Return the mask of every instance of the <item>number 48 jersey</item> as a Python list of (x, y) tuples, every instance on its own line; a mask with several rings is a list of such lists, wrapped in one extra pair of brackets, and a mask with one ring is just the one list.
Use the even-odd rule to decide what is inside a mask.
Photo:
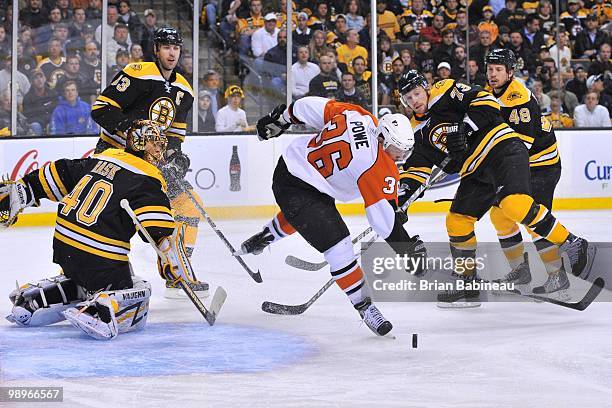
[(358, 106), (318, 97), (306, 97), (296, 101), (284, 114), (290, 117), (293, 123), (304, 123), (316, 129), (323, 129), (315, 136), (304, 136), (293, 141), (282, 155), (291, 174), (311, 185), (321, 192), (344, 202), (362, 197), (370, 224), (383, 237), (387, 237), (391, 231), (395, 220), (394, 208), (397, 204), (397, 193), (396, 188), (399, 178), (398, 166), (384, 151), (376, 135), (377, 121), (368, 111)]

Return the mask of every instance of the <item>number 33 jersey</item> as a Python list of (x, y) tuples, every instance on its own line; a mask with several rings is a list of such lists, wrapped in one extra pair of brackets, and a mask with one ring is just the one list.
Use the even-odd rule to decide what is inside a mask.
[(127, 263), (130, 249), (130, 240), (135, 233), (135, 227), (130, 217), (120, 205), (121, 199), (127, 199), (143, 225), (156, 241), (171, 234), (175, 226), (168, 199), (165, 193), (166, 184), (158, 169), (142, 159), (118, 149), (110, 149), (92, 158), (73, 160), (63, 159), (51, 163), (26, 175), (23, 180), (31, 187), (37, 201), (43, 198), (59, 202), (53, 244), (54, 251), (53, 262), (62, 265), (70, 263), (83, 269), (102, 270)]
[(302, 123), (321, 130), (316, 136), (305, 136), (295, 139), (282, 154), (290, 173), (324, 193), (340, 201), (346, 202), (362, 197), (370, 224), (383, 237), (388, 236), (394, 224), (394, 208), (397, 204), (397, 185), (399, 178), (397, 166), (378, 141), (376, 132), (377, 120), (368, 112), (359, 106), (318, 97), (305, 97), (294, 102), (284, 113), (285, 118), (290, 118), (293, 123)]

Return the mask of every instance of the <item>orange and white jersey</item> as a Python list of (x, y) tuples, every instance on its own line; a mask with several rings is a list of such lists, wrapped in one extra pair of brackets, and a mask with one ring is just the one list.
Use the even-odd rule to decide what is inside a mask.
[(284, 113), (285, 119), (296, 123), (300, 122), (321, 130), (316, 136), (304, 136), (293, 141), (282, 155), (290, 173), (324, 193), (340, 201), (348, 201), (363, 197), (367, 218), (375, 231), (384, 239), (390, 234), (395, 221), (394, 209), (390, 201), (397, 203), (397, 188), (399, 177), (397, 166), (390, 156), (386, 154), (378, 141), (376, 132), (377, 120), (367, 111), (359, 106), (319, 97), (305, 97), (294, 102)]

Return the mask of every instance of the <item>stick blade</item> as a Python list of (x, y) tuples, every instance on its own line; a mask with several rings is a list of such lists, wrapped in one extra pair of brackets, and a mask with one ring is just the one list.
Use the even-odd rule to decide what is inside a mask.
[(317, 263), (313, 263), (303, 260), (291, 255), (290, 255), (285, 258), (285, 263), (295, 268), (305, 270), (311, 271), (315, 271), (319, 270), (325, 266), (328, 262)]
[(277, 304), (277, 303), (266, 301), (264, 301), (261, 307), (264, 312), (272, 314), (283, 315), (298, 315), (303, 313), (306, 309), (305, 305), (298, 305), (294, 306)]
[(216, 290), (213, 296), (208, 312), (209, 317), (207, 320), (211, 326), (215, 323), (217, 317), (227, 298), (227, 293), (223, 287), (219, 286)]

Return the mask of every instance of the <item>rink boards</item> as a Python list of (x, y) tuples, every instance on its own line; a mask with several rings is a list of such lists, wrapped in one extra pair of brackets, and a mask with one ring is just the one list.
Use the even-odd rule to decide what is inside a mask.
[[(224, 136), (188, 136), (182, 148), (191, 158), (191, 166), (187, 178), (203, 199), (212, 216), (220, 218), (246, 218), (273, 214), (275, 210), (271, 186), (272, 175), (277, 161), (285, 148), (295, 138), (313, 135), (288, 135), (266, 142), (260, 142), (255, 135), (228, 135)], [(609, 147), (612, 132), (608, 130), (570, 130), (557, 132), (563, 170), (561, 179), (556, 191), (555, 209), (612, 209), (612, 151)], [(0, 140), (0, 172), (15, 179), (58, 158), (81, 158), (92, 154), (98, 137), (59, 138)], [(456, 175), (438, 188), (431, 189), (422, 199), (410, 208), (415, 212), (445, 212), (448, 208), (448, 203), (435, 204), (433, 200), (453, 197), (458, 181)], [(49, 225), (54, 221), (55, 204), (45, 201), (39, 208), (33, 209), (20, 218), (20, 225)], [(236, 146), (240, 162), (238, 176), (234, 173), (234, 185), (231, 190), (230, 162)], [(343, 214), (359, 214), (363, 212), (362, 204), (356, 201), (339, 206)], [(236, 177), (240, 178), (236, 189)]]

